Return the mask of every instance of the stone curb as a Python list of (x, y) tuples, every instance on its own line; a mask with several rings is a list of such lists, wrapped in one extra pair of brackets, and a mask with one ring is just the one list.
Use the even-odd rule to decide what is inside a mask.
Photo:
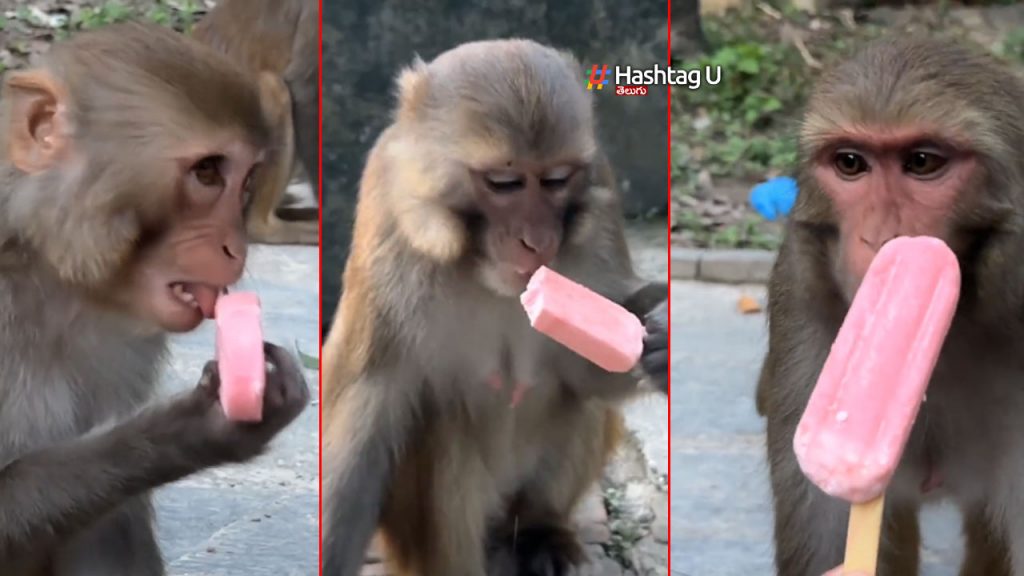
[(770, 275), (776, 256), (775, 251), (751, 250), (707, 250), (673, 246), (671, 250), (671, 274), (673, 279), (736, 284), (747, 283), (766, 283)]

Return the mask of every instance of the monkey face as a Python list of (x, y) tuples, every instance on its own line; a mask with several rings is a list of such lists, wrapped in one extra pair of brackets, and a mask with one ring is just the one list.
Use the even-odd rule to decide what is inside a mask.
[(557, 255), (562, 245), (564, 233), (564, 217), (585, 176), (585, 171), (576, 163), (561, 163), (549, 166), (520, 162), (507, 162), (502, 168), (473, 171), (472, 176), (476, 204), (482, 217), (482, 225), (475, 234), (482, 257), (478, 259), (477, 274), (484, 285), (501, 295), (518, 296), (524, 290), (531, 276), (542, 266), (550, 265)]
[(1021, 137), (1012, 127), (1024, 122), (1019, 103), (999, 84), (1004, 76), (994, 58), (946, 41), (892, 37), (872, 44), (822, 78), (812, 95), (801, 131), (802, 181), (805, 185), (792, 215), (797, 224), (828, 233), (829, 256), (836, 281), (845, 295), (851, 298), (881, 245), (898, 236), (932, 236), (944, 240), (961, 257), (980, 239), (1006, 225), (1021, 179), (1021, 161), (1006, 151), (1020, 148)]
[(133, 314), (172, 332), (190, 331), (205, 318), (212, 318), (217, 297), (228, 286), (238, 281), (244, 269), (247, 249), (243, 215), (250, 199), (250, 191), (259, 159), (253, 148), (237, 142), (221, 154), (205, 155), (185, 163), (179, 177), (179, 203), (176, 216), (157, 234), (142, 244), (135, 262), (129, 267), (127, 289), (119, 298)]
[(386, 180), (395, 192), (391, 197), (397, 227), (413, 249), (443, 266), (469, 263), (477, 280), (499, 295), (518, 296), (535, 270), (555, 260), (566, 237), (566, 223), (586, 190), (591, 163), (598, 153), (591, 100), (579, 79), (581, 69), (571, 56), (527, 40), (494, 40), (463, 45), (441, 55), (428, 65), (419, 60), (399, 75), (399, 108), (380, 150), (402, 167), (370, 178)]
[(10, 162), (18, 170), (11, 195), (13, 234), (47, 265), (64, 284), (86, 298), (166, 331), (188, 331), (212, 314), (217, 294), (241, 277), (247, 249), (243, 220), (255, 168), (273, 143), (256, 80), (221, 55), (171, 31), (130, 24), (82, 35), (52, 50), (44, 67), (8, 75), (4, 82)]
[(876, 136), (858, 138), (830, 148), (820, 154), (814, 168), (815, 177), (830, 200), (838, 217), (838, 257), (843, 285), (855, 290), (877, 252), (887, 242), (895, 237), (926, 235), (947, 239), (955, 201), (963, 192), (975, 169), (975, 162), (972, 155), (943, 141), (933, 142), (920, 141), (916, 131), (912, 140), (902, 141), (880, 136), (886, 132), (879, 130)]

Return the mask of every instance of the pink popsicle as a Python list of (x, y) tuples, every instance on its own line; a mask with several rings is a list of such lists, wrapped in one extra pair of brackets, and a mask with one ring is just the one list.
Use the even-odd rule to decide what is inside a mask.
[(795, 434), (794, 447), (800, 465), (806, 476), (828, 494), (855, 503), (869, 502), (883, 494), (899, 462), (954, 315), (960, 291), (960, 270), (955, 256), (941, 240), (928, 237), (902, 237), (887, 242), (872, 261), (829, 354)]
[(254, 293), (237, 292), (220, 296), (217, 300), (215, 312), (217, 331), (216, 339), (217, 357), (220, 379), (220, 400), (226, 416), (231, 420), (257, 422), (261, 420), (265, 382), (265, 365), (262, 330), (260, 319), (261, 306), (258, 296)]
[(642, 353), (645, 330), (639, 319), (620, 305), (561, 275), (546, 267), (541, 267), (532, 277), (520, 299), (534, 329), (548, 336), (609, 372), (626, 372), (636, 365)]

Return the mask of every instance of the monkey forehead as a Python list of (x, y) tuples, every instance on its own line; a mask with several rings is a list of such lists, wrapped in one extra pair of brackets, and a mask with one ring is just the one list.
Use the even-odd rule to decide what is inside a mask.
[(546, 157), (571, 150), (578, 155), (588, 157), (594, 146), (592, 101), (583, 87), (577, 64), (571, 56), (529, 40), (512, 39), (474, 42), (462, 45), (443, 54), (422, 69), (413, 90), (419, 92), (416, 102), (407, 100), (407, 104), (419, 107), (419, 117), (430, 123), (434, 129), (453, 134), (452, 142), (482, 141), (490, 143), (490, 149), (505, 148), (508, 154), (519, 157), (531, 153)]
[(801, 133), (804, 151), (814, 148), (830, 135), (882, 126), (897, 132), (908, 128), (928, 131), (951, 140), (969, 142), (972, 148), (985, 153), (997, 153), (1008, 146), (1019, 149), (1022, 137), (1017, 129), (1024, 121), (1019, 103), (1024, 94), (1020, 81), (992, 57), (953, 42), (927, 38), (899, 38), (893, 37), (871, 43), (853, 57), (837, 66), (823, 77), (812, 94)]
[(262, 111), (258, 86), (254, 78), (241, 70), (222, 55), (182, 35), (159, 26), (136, 23), (122, 23), (79, 34), (64, 42), (56, 44), (44, 60), (43, 66), (56, 73), (70, 100), (68, 107), (77, 130), (88, 132), (93, 128), (116, 128), (129, 136), (140, 132), (153, 133), (161, 128), (187, 130), (201, 134), (205, 131), (232, 129), (244, 132), (247, 140), (261, 148), (271, 141), (271, 132)]

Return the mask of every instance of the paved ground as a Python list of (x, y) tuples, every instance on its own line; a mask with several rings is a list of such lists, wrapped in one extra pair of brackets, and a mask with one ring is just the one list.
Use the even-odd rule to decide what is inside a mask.
[[(317, 573), (318, 441), (317, 371), (306, 371), (314, 403), (274, 443), (269, 453), (250, 464), (220, 469), (197, 476), (160, 491), (156, 499), (161, 541), (171, 576), (313, 576)], [(263, 303), (265, 339), (293, 350), (298, 346), (305, 354), (316, 356), (318, 337), (318, 257), (316, 247), (252, 247), (246, 277), (238, 288), (259, 292)], [(205, 362), (213, 356), (213, 325), (207, 322), (198, 331), (174, 340), (172, 361), (163, 381), (168, 392), (193, 387)]]
[[(764, 288), (676, 281), (672, 289), (672, 444), (671, 508), (672, 530), (671, 563), (673, 575), (700, 576), (765, 576), (772, 573), (771, 518), (766, 466), (763, 457), (763, 423), (754, 408), (754, 388), (767, 337), (764, 315), (743, 316), (735, 310), (740, 295), (755, 296), (763, 302)], [(959, 519), (948, 507), (926, 510), (924, 526), (924, 576), (954, 576), (960, 556)]]

